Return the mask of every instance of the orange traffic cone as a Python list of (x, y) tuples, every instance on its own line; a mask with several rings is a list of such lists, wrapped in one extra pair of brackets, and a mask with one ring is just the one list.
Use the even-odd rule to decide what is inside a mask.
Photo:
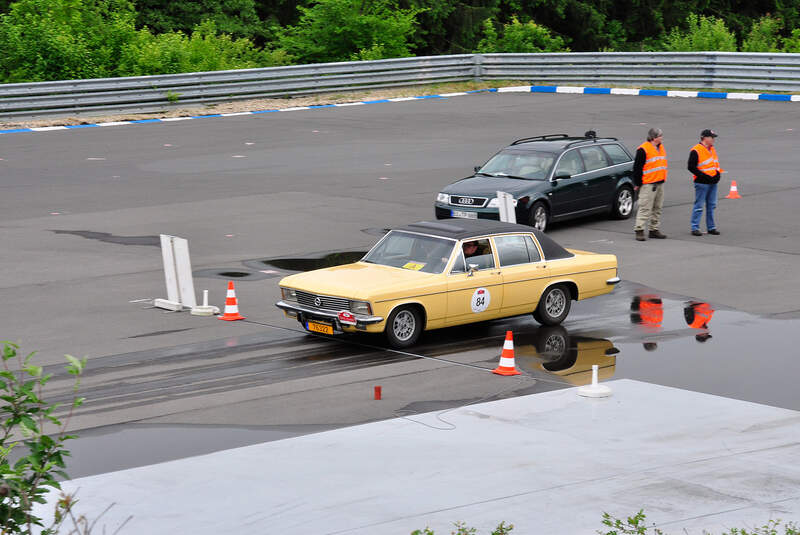
[(513, 334), (511, 330), (507, 331), (505, 340), (498, 367), (492, 371), (493, 373), (506, 376), (518, 375), (522, 374), (515, 367), (515, 362), (513, 342)]
[(724, 198), (729, 199), (740, 199), (741, 197), (738, 192), (738, 190), (737, 185), (735, 180), (733, 180), (731, 186), (729, 194)]
[(218, 317), (218, 319), (228, 321), (242, 320), (246, 318), (239, 314), (237, 299), (235, 293), (234, 285), (233, 281), (229, 281), (226, 298), (226, 302), (223, 315)]

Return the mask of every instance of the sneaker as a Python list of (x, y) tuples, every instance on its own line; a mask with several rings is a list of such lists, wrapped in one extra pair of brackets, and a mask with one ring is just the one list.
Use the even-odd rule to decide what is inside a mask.
[(701, 231), (697, 230), (692, 230), (691, 233), (694, 236), (702, 236), (703, 234)]
[(708, 234), (713, 235), (720, 235), (720, 232), (716, 229), (710, 229), (712, 230), (708, 230)]
[(644, 235), (644, 231), (642, 230), (638, 230), (636, 231), (635, 232), (636, 240), (639, 241), (645, 241), (646, 239)]
[(649, 237), (652, 238), (659, 239), (663, 239), (667, 238), (667, 236), (658, 230), (650, 230), (649, 233)]

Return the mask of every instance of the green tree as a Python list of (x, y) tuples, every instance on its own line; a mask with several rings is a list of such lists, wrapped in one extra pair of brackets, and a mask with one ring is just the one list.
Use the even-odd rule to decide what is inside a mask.
[(694, 14), (690, 14), (685, 22), (688, 27), (685, 31), (674, 27), (664, 40), (663, 49), (669, 51), (737, 51), (735, 36), (728, 29), (722, 19), (715, 17), (708, 17)]
[(284, 28), (280, 33), (277, 42), (279, 47), (302, 63), (345, 61), (366, 56), (374, 59), (411, 56), (410, 38), (414, 30), (415, 17), (419, 11), (411, 9), (399, 9), (389, 0), (319, 0), (310, 7), (297, 7), (302, 12), (298, 24)]
[(776, 52), (780, 51), (781, 45), (781, 40), (779, 34), (782, 28), (782, 21), (778, 18), (767, 15), (754, 22), (749, 33), (742, 43), (741, 52)]
[(491, 20), (487, 19), (484, 24), (484, 37), (479, 43), (476, 51), (480, 53), (527, 53), (569, 51), (564, 45), (564, 40), (560, 37), (551, 35), (548, 29), (533, 22), (521, 23), (514, 15), (510, 23), (503, 25), (502, 36), (498, 35)]
[(430, 55), (470, 53), (474, 50), (483, 33), (483, 23), (487, 18), (496, 19), (499, 13), (501, 0), (399, 0), (400, 7), (419, 11), (412, 40), (418, 55)]
[(203, 22), (210, 20), (221, 33), (228, 34), (238, 38), (244, 37), (264, 41), (264, 26), (257, 13), (255, 0), (136, 0), (137, 16), (137, 28), (146, 27), (157, 34), (179, 31), (185, 34), (191, 33), (192, 29)]
[[(44, 535), (54, 534), (71, 510), (74, 503), (71, 497), (63, 497), (56, 503), (55, 523), (45, 528), (42, 519), (32, 514), (33, 503), (45, 503), (50, 488), (60, 489), (56, 476), (65, 477), (65, 458), (70, 454), (64, 447), (66, 442), (76, 437), (66, 434), (66, 427), (73, 410), (82, 404), (83, 399), (77, 396), (77, 391), (86, 361), (67, 355), (68, 362), (67, 371), (74, 376), (73, 397), (67, 416), (63, 423), (54, 414), (59, 405), (45, 403), (41, 391), (52, 376), (44, 374), (42, 367), (32, 364), (33, 353), (24, 356), (19, 353), (19, 345), (3, 341), (2, 364), (0, 371), (0, 488), (0, 532), (4, 534), (30, 534), (35, 532)], [(56, 426), (56, 434), (46, 434), (46, 426)], [(12, 452), (18, 459), (12, 463)], [(38, 526), (45, 529), (37, 529), (32, 526)]]
[(21, 82), (100, 77), (113, 76), (116, 60), (122, 48), (135, 34), (133, 3), (128, 0), (21, 0), (12, 4), (9, 13), (0, 16), (0, 82)]

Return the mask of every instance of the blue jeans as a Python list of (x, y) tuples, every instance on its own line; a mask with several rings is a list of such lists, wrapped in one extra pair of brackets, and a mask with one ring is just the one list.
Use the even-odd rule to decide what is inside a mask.
[(716, 229), (714, 217), (714, 213), (717, 203), (717, 184), (710, 184), (694, 183), (695, 193), (695, 199), (691, 216), (691, 230), (699, 230), (699, 226), (705, 204), (706, 214), (706, 222), (707, 230), (712, 230)]

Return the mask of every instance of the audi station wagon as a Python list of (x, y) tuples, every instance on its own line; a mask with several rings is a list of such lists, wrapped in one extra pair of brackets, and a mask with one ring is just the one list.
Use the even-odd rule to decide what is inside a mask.
[(543, 233), (551, 223), (590, 215), (606, 213), (615, 218), (626, 219), (632, 215), (635, 200), (632, 177), (633, 159), (627, 148), (614, 137), (598, 138), (592, 130), (581, 137), (571, 137), (566, 134), (555, 134), (532, 137), (517, 140), (497, 153), (482, 166), (477, 166), (473, 175), (451, 184), (438, 193), (435, 202), (435, 218), (500, 219), (497, 192), (502, 191), (512, 195), (517, 223), (527, 223)]
[(563, 248), (550, 237), (528, 226), (497, 221), (465, 219), (416, 223), (390, 230), (359, 262), (289, 275), (279, 282), (282, 298), (276, 305), (310, 332), (332, 335), (345, 332), (385, 333), (390, 346), (402, 348), (414, 345), (423, 331), (525, 314), (546, 325), (558, 325), (567, 318), (573, 300), (581, 300), (609, 293), (619, 281), (616, 256)]

